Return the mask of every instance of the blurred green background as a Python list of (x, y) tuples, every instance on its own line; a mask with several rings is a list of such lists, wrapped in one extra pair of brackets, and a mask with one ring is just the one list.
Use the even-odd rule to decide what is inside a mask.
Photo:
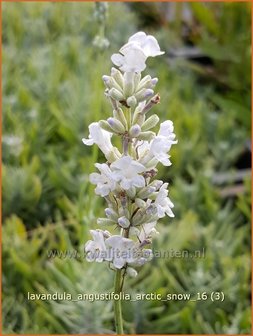
[[(125, 291), (131, 293), (189, 293), (223, 291), (226, 296), (224, 302), (200, 301), (193, 302), (175, 301), (166, 302), (152, 301), (124, 302), (123, 309), (126, 333), (188, 333), (219, 334), (251, 333), (250, 285), (251, 260), (250, 256), (251, 188), (250, 172), (251, 166), (251, 112), (250, 99), (251, 63), (250, 28), (251, 8), (249, 3), (114, 3), (107, 6), (90, 3), (3, 3), (2, 38), (3, 134), (2, 138), (3, 272), (3, 315), (4, 333), (53, 333), (57, 334), (90, 333), (110, 333), (114, 332), (112, 301), (87, 302), (27, 300), (27, 292), (38, 293), (92, 293), (112, 291), (113, 273), (106, 264), (89, 264), (82, 258), (48, 258), (48, 251), (83, 251), (84, 244), (89, 238), (89, 229), (96, 227), (96, 218), (103, 215), (103, 201), (94, 194), (94, 187), (88, 182), (88, 176), (94, 169), (94, 162), (103, 162), (103, 157), (96, 148), (82, 146), (81, 138), (88, 135), (88, 123), (109, 117), (111, 112), (110, 107), (103, 94), (104, 89), (101, 76), (110, 72), (110, 56), (138, 29), (155, 35), (166, 55), (157, 59), (149, 59), (146, 73), (159, 77), (157, 89), (161, 96), (161, 104), (155, 107), (161, 121), (172, 119), (179, 143), (172, 150), (172, 168), (160, 167), (159, 177), (170, 182), (170, 194), (175, 206), (175, 219), (162, 219), (157, 227), (161, 234), (154, 240), (154, 248), (164, 251), (169, 249), (194, 251), (205, 248), (205, 257), (188, 259), (176, 258), (162, 259), (156, 258), (140, 270), (138, 277), (125, 283)], [(111, 44), (106, 48), (103, 37)]]

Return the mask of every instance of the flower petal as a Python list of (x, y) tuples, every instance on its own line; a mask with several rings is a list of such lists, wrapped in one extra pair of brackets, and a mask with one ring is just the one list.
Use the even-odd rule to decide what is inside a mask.
[(126, 262), (122, 257), (117, 257), (119, 258), (114, 258), (113, 263), (114, 267), (118, 269), (119, 269), (123, 268)]
[(153, 57), (164, 54), (165, 53), (161, 51), (159, 45), (157, 41), (153, 36), (150, 35), (146, 37), (145, 43), (142, 47), (143, 51), (148, 58), (150, 56)]
[(117, 66), (119, 67), (123, 65), (124, 63), (124, 58), (121, 54), (117, 53), (118, 54), (113, 54), (111, 57), (111, 61)]
[(90, 146), (94, 144), (94, 140), (93, 139), (89, 139), (88, 137), (88, 139), (84, 138), (82, 138), (82, 142), (86, 145)]
[(136, 42), (140, 44), (142, 44), (145, 40), (147, 36), (145, 32), (139, 31), (141, 32), (138, 32), (133, 35), (129, 38), (128, 42)]

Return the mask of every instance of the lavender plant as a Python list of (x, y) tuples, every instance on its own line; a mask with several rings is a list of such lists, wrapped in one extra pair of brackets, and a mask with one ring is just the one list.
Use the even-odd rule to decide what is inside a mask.
[[(141, 73), (146, 67), (147, 57), (155, 57), (163, 54), (155, 38), (142, 32), (138, 32), (129, 38), (128, 42), (120, 49), (119, 53), (112, 55), (111, 60), (117, 68), (112, 67), (110, 76), (103, 76), (105, 87), (105, 94), (112, 106), (113, 114), (110, 118), (92, 123), (89, 127), (89, 139), (82, 139), (83, 143), (89, 146), (96, 144), (103, 153), (107, 161), (103, 163), (95, 163), (98, 172), (90, 174), (90, 182), (96, 185), (95, 192), (104, 198), (107, 204), (104, 218), (98, 218), (97, 223), (102, 229), (90, 230), (92, 237), (85, 245), (86, 257), (89, 262), (109, 262), (110, 266), (115, 272), (115, 284), (114, 292), (120, 294), (122, 290), (125, 276), (135, 277), (139, 267), (152, 259), (152, 251), (150, 247), (153, 238), (158, 232), (156, 228), (157, 221), (164, 216), (174, 217), (172, 210), (173, 204), (168, 196), (168, 184), (155, 178), (157, 171), (156, 167), (159, 162), (166, 166), (171, 166), (169, 152), (172, 145), (176, 143), (173, 122), (168, 120), (161, 123), (158, 133), (151, 131), (159, 122), (159, 117), (155, 114), (148, 116), (153, 107), (160, 102), (160, 96), (153, 91), (159, 79), (147, 75), (142, 78)], [(116, 330), (117, 334), (123, 334), (123, 326), (120, 300), (115, 300), (114, 305)], [(121, 138), (121, 150), (112, 144), (112, 136)]]

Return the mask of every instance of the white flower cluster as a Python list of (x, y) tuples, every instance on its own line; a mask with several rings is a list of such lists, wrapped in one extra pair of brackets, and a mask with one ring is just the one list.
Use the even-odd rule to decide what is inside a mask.
[[(152, 258), (152, 251), (148, 248), (154, 235), (158, 233), (155, 228), (158, 219), (167, 216), (174, 217), (172, 210), (173, 204), (168, 196), (168, 184), (154, 178), (157, 172), (156, 166), (160, 162), (166, 166), (171, 165), (169, 153), (171, 146), (176, 143), (173, 124), (170, 120), (161, 123), (158, 133), (151, 131), (159, 122), (159, 117), (155, 115), (147, 116), (150, 111), (160, 100), (159, 95), (154, 93), (154, 87), (159, 79), (148, 76), (141, 78), (141, 73), (145, 68), (147, 58), (162, 55), (157, 41), (153, 36), (147, 35), (143, 32), (139, 32), (130, 37), (129, 42), (120, 49), (119, 53), (112, 56), (112, 61), (119, 69), (112, 67), (110, 76), (102, 76), (106, 87), (105, 93), (111, 103), (113, 110), (113, 116), (107, 119), (92, 123), (89, 127), (89, 139), (82, 139), (83, 143), (88, 146), (96, 144), (107, 158), (107, 163), (95, 163), (98, 172), (90, 174), (90, 181), (96, 186), (95, 193), (105, 198), (108, 206), (105, 210), (105, 218), (98, 218), (97, 222), (100, 227), (111, 227), (113, 234), (106, 230), (99, 229), (90, 231), (93, 239), (88, 241), (85, 246), (88, 261), (108, 261), (114, 269), (119, 269), (125, 268), (127, 274), (134, 277), (137, 273), (135, 267), (141, 266)], [(111, 142), (113, 134), (122, 138), (122, 153)]]

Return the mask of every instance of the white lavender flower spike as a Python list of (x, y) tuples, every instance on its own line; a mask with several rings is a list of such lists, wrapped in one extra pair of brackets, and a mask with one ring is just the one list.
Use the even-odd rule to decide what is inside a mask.
[[(92, 123), (89, 127), (90, 137), (82, 139), (84, 144), (89, 146), (96, 144), (104, 155), (107, 162), (94, 164), (98, 170), (90, 175), (90, 182), (96, 185), (95, 193), (106, 200), (105, 218), (97, 218), (97, 224), (101, 227), (111, 228), (111, 232), (98, 229), (90, 231), (92, 238), (85, 245), (86, 256), (88, 261), (103, 262), (109, 263), (111, 269), (115, 270), (115, 293), (121, 293), (125, 276), (136, 277), (139, 268), (152, 259), (151, 241), (158, 233), (156, 226), (158, 220), (164, 216), (175, 217), (172, 211), (173, 205), (168, 196), (168, 183), (155, 179), (158, 162), (166, 166), (171, 165), (169, 152), (172, 145), (176, 144), (173, 122), (169, 120), (162, 122), (157, 135), (153, 130), (158, 123), (161, 116), (154, 114), (146, 118), (146, 114), (160, 102), (160, 96), (154, 92), (159, 78), (153, 78), (149, 75), (142, 78), (141, 73), (146, 67), (147, 57), (155, 57), (163, 54), (156, 39), (152, 35), (147, 35), (143, 32), (138, 32), (129, 38), (128, 42), (117, 53), (112, 55), (111, 60), (118, 68), (112, 67), (110, 75), (104, 75), (102, 78), (105, 85), (105, 94), (112, 106), (112, 115), (107, 116), (107, 120), (102, 120)], [(123, 335), (120, 301), (114, 301), (116, 332)], [(121, 148), (113, 147), (111, 137), (119, 137), (122, 144)]]

